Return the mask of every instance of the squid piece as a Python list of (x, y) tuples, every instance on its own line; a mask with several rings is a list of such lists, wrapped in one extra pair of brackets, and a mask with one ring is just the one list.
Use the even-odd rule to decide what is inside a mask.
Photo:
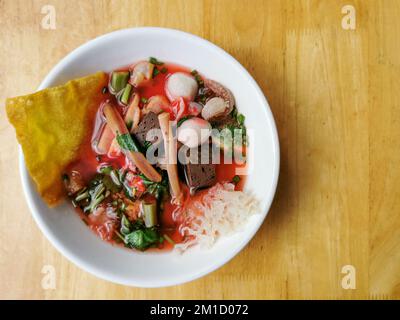
[(145, 105), (143, 109), (143, 113), (146, 114), (150, 112), (152, 112), (156, 114), (159, 114), (170, 109), (170, 104), (169, 102), (164, 96), (160, 95), (156, 95), (151, 97), (150, 97), (147, 104)]
[(136, 87), (142, 82), (145, 80), (147, 80), (151, 79), (153, 74), (154, 68), (154, 64), (151, 63), (147, 61), (143, 61), (138, 63), (133, 67), (133, 68), (131, 72), (131, 76), (129, 81), (132, 85)]
[(179, 121), (183, 116), (186, 111), (187, 107), (186, 108), (186, 103), (184, 99), (185, 98), (179, 97), (181, 98), (177, 99), (171, 103), (171, 108), (170, 108), (175, 118), (175, 120)]
[(229, 114), (227, 111), (229, 110), (228, 102), (223, 99), (219, 97), (216, 97), (212, 98), (208, 101), (207, 102), (202, 110), (201, 114), (203, 118), (210, 121), (214, 121), (222, 118)]

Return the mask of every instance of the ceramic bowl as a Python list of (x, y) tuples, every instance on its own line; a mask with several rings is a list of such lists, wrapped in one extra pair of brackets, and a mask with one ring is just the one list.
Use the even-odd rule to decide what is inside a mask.
[(134, 28), (113, 32), (99, 37), (84, 44), (69, 54), (56, 65), (41, 83), (39, 90), (64, 83), (71, 79), (87, 75), (100, 70), (107, 71), (153, 56), (161, 60), (178, 64), (198, 70), (207, 77), (222, 83), (233, 92), (239, 111), (245, 115), (247, 128), (252, 133), (249, 141), (252, 151), (249, 160), (249, 173), (246, 184), (245, 190), (254, 194), (260, 201), (260, 212), (251, 217), (239, 232), (231, 236), (223, 237), (210, 249), (192, 248), (183, 254), (176, 252), (139, 252), (115, 246), (101, 240), (85, 225), (74, 211), (71, 205), (66, 203), (51, 209), (42, 201), (33, 184), (26, 169), (22, 152), (20, 152), (20, 168), (24, 192), (32, 214), (39, 227), (52, 244), (66, 257), (81, 268), (101, 278), (120, 284), (141, 287), (160, 287), (181, 284), (203, 276), (224, 265), (244, 248), (255, 234), (265, 219), (275, 193), (279, 171), (279, 144), (274, 119), (266, 99), (256, 82), (240, 63), (223, 50), (210, 42), (196, 36), (176, 30), (157, 28)]

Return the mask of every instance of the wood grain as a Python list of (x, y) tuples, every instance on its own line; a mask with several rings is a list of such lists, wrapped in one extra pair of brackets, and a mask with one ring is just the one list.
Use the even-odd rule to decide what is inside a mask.
[[(0, 298), (68, 298), (177, 299), (230, 298), (235, 299), (308, 298), (400, 298), (400, 192), (398, 186), (400, 179), (400, 4), (397, 0), (263, 1), (218, 0), (190, 1), (56, 1), (0, 0), (0, 138), (2, 148), (0, 157)], [(184, 285), (158, 289), (142, 289), (125, 287), (100, 280), (77, 268), (57, 252), (40, 232), (31, 217), (22, 193), (17, 161), (17, 146), (13, 130), (6, 120), (4, 102), (6, 97), (32, 92), (56, 62), (73, 49), (96, 36), (118, 29), (136, 26), (159, 26), (179, 29), (199, 35), (219, 45), (239, 60), (255, 78), (268, 98), (278, 126), (281, 146), (282, 167), (276, 199), (266, 221), (250, 244), (233, 260), (217, 271), (203, 278)], [(41, 29), (41, 7), (46, 4), (54, 4), (57, 14), (57, 30)], [(357, 16), (357, 30), (344, 30), (341, 26), (341, 8), (347, 4), (355, 5)], [(344, 290), (341, 285), (341, 267), (349, 264), (356, 268), (356, 290)], [(56, 290), (43, 290), (41, 286), (43, 265), (53, 265), (56, 271)]]

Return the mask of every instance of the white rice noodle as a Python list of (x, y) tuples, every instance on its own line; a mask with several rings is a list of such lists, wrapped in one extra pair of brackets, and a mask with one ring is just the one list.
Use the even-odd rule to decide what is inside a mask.
[(258, 201), (250, 194), (240, 191), (234, 191), (234, 184), (228, 183), (218, 184), (208, 190), (202, 199), (197, 201), (192, 205), (196, 208), (188, 209), (186, 213), (186, 222), (184, 227), (182, 227), (181, 232), (188, 236), (188, 240), (182, 243), (175, 245), (175, 249), (182, 252), (194, 245), (198, 245), (202, 248), (209, 248), (213, 246), (219, 237), (230, 235), (242, 229), (250, 216), (258, 212), (259, 206)]

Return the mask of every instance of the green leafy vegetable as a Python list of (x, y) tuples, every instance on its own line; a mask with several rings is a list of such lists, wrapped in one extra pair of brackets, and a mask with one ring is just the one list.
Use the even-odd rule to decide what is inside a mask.
[(118, 192), (120, 190), (120, 186), (116, 185), (113, 180), (109, 175), (105, 175), (103, 178), (102, 182), (106, 188), (108, 190), (112, 192)]
[(152, 76), (153, 78), (159, 74), (160, 72), (161, 71), (157, 68), (154, 68), (153, 71), (153, 75)]
[(118, 173), (116, 169), (109, 165), (105, 165), (100, 168), (99, 171), (102, 175), (98, 175), (96, 179), (100, 181), (105, 185), (106, 189), (115, 192), (119, 191), (121, 187), (121, 182), (120, 182)]
[(113, 169), (113, 167), (109, 165), (104, 166), (100, 167), (99, 172), (103, 174), (110, 174), (110, 173)]
[(140, 250), (144, 250), (152, 246), (154, 246), (160, 243), (162, 243), (163, 239), (155, 228), (147, 228), (143, 229), (139, 229), (132, 232), (125, 236), (124, 240), (126, 245), (131, 248), (134, 248)]
[(119, 176), (117, 171), (114, 168), (112, 171), (111, 169), (110, 175), (109, 173), (111, 179), (112, 179), (113, 182), (116, 186), (121, 187), (121, 181), (119, 180)]
[(126, 246), (130, 248), (134, 248), (140, 250), (144, 250), (152, 246), (154, 246), (163, 242), (164, 238), (160, 235), (158, 230), (155, 226), (151, 227), (146, 227), (144, 222), (141, 218), (137, 220), (133, 223), (128, 220), (124, 214), (121, 219), (121, 223), (120, 232), (116, 232), (117, 236), (123, 240)]
[(238, 124), (242, 126), (243, 124), (244, 126), (245, 116), (241, 114), (238, 114), (236, 118), (238, 123), (240, 123)]
[(121, 212), (125, 212), (126, 208), (127, 207), (125, 203), (123, 202), (121, 201), (123, 200), (119, 201), (122, 202), (121, 204), (119, 208), (121, 211)]
[(126, 126), (129, 132), (131, 130), (133, 123), (133, 121), (129, 120), (128, 121), (126, 124)]
[(168, 193), (168, 178), (164, 171), (162, 174), (162, 180), (159, 182), (154, 182), (148, 179), (147, 178), (147, 177), (142, 174), (138, 175), (142, 178), (143, 182), (147, 189), (146, 190), (147, 193), (151, 194), (156, 197), (157, 200), (163, 199), (161, 198)]
[(204, 105), (205, 103), (206, 105), (207, 98), (208, 97), (204, 95), (200, 95), (202, 96), (199, 96), (199, 102)]
[(149, 60), (149, 62), (155, 65), (160, 66), (164, 64), (164, 62), (162, 62), (153, 57), (150, 57)]
[(84, 213), (89, 213), (94, 211), (98, 205), (102, 203), (106, 199), (113, 193), (120, 191), (121, 185), (116, 184), (111, 177), (111, 173), (115, 171), (111, 166), (102, 166), (99, 171), (103, 173), (96, 174), (96, 176), (89, 182), (88, 187), (83, 188), (76, 196), (73, 201), (82, 208)]
[(124, 240), (127, 246), (133, 248), (139, 249), (140, 250), (144, 250), (146, 247), (146, 245), (143, 234), (143, 231), (139, 230), (136, 230), (131, 233), (126, 235)]
[(98, 197), (92, 198), (92, 200), (89, 205), (84, 208), (84, 212), (93, 212), (95, 209), (105, 198), (104, 194), (100, 194)]
[(145, 142), (144, 140), (143, 147), (145, 150), (146, 150), (152, 146), (152, 143), (151, 142), (146, 140)]
[(233, 183), (236, 184), (240, 182), (241, 178), (237, 175), (235, 175), (232, 180)]
[(160, 72), (164, 74), (167, 73), (168, 69), (166, 67), (163, 67), (163, 69), (162, 67), (160, 71), (162, 71)]
[(120, 230), (121, 234), (125, 236), (129, 234), (131, 231), (131, 224), (130, 222), (125, 215), (122, 215), (121, 223), (121, 227)]
[(140, 148), (133, 138), (129, 133), (124, 133), (126, 134), (118, 134), (116, 138), (117, 141), (121, 149), (130, 151), (139, 152)]
[(191, 73), (194, 77), (200, 87), (204, 86), (204, 82), (202, 78), (198, 72), (197, 70), (192, 70)]
[(83, 191), (85, 192), (81, 192), (76, 196), (75, 201), (78, 202), (83, 200), (89, 198), (90, 194), (89, 196), (89, 191), (87, 190)]
[(103, 183), (103, 182), (98, 183), (95, 187), (90, 190), (89, 191), (91, 198), (94, 199), (100, 196), (105, 190), (106, 189), (104, 184)]
[(148, 101), (148, 99), (144, 97), (142, 97), (141, 100), (142, 103), (146, 104)]
[(236, 135), (235, 130), (239, 130), (242, 132), (240, 132), (243, 144), (247, 145), (247, 134), (245, 124), (244, 125), (245, 119), (245, 117), (242, 113), (241, 115), (235, 107), (230, 114), (232, 121), (225, 125), (224, 127), (220, 128), (222, 130), (226, 128), (227, 129), (231, 132), (233, 137)]
[(96, 174), (94, 178), (89, 182), (89, 189), (92, 189), (101, 183), (103, 178), (103, 174)]

